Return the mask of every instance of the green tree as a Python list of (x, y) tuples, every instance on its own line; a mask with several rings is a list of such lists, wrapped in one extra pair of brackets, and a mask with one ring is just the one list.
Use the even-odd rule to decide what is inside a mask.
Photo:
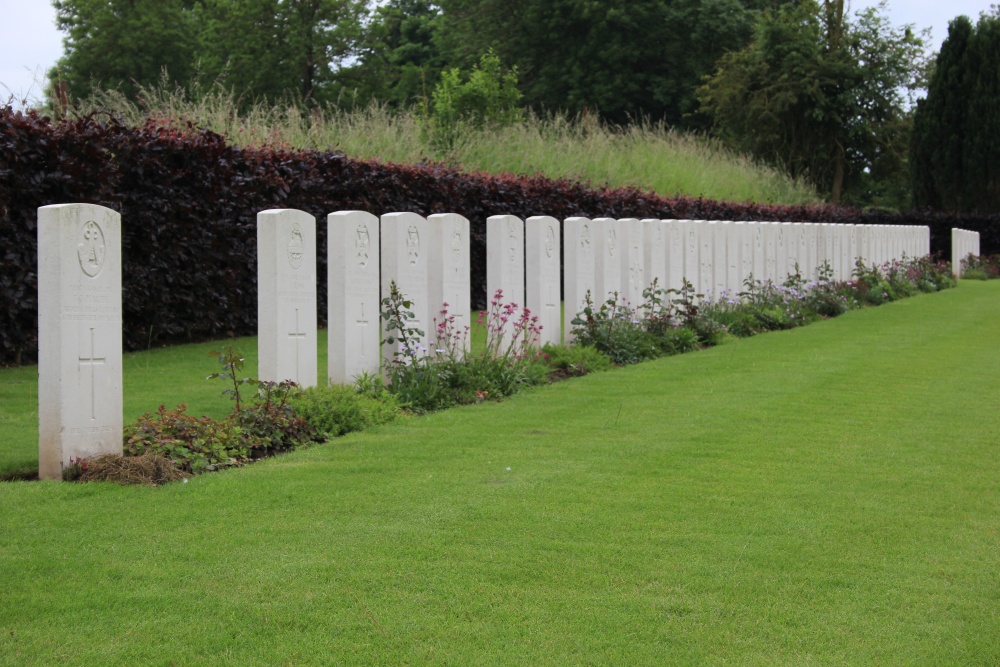
[[(517, 67), (525, 104), (539, 111), (566, 111), (572, 114), (588, 109), (620, 124), (643, 114), (677, 124), (690, 124), (696, 120), (687, 115), (696, 109), (695, 88), (725, 51), (743, 46), (751, 36), (756, 12), (739, 0), (633, 0), (627, 3), (610, 0), (439, 0), (444, 12), (440, 45), (451, 64), (468, 67), (488, 48), (493, 48), (503, 61)], [(774, 4), (765, 0), (759, 0), (751, 5)]]
[(811, 180), (835, 202), (871, 203), (880, 199), (878, 189), (899, 184), (905, 169), (906, 147), (909, 135), (908, 102), (922, 83), (925, 64), (922, 39), (908, 27), (894, 29), (883, 15), (885, 4), (856, 13), (854, 23), (845, 15), (844, 0), (806, 1), (763, 13), (752, 42), (744, 49), (722, 56), (715, 72), (697, 92), (702, 112), (712, 119), (713, 131), (734, 149), (748, 153)]
[(53, 0), (58, 28), (65, 33), (63, 55), (49, 74), (51, 80), (65, 85), (68, 93), (74, 97), (85, 97), (95, 88), (119, 88), (132, 97), (140, 87), (156, 84), (165, 70), (176, 81), (187, 82), (194, 73), (192, 65), (195, 60), (196, 34), (192, 0)]
[(285, 98), (308, 103), (334, 100), (340, 91), (338, 76), (339, 66), (355, 54), (355, 48), (366, 6), (365, 0), (202, 0), (198, 8), (199, 38), (198, 50), (203, 76), (210, 80), (221, 79), (225, 85), (252, 98), (275, 100)]
[(374, 98), (395, 108), (411, 105), (426, 98), (446, 66), (437, 43), (437, 37), (441, 24), (441, 10), (428, 0), (390, 0), (375, 8), (361, 35), (359, 46), (360, 55), (357, 63), (341, 71), (341, 77), (345, 86), (351, 88), (364, 103)]
[(518, 81), (516, 69), (505, 69), (498, 56), (491, 50), (482, 56), (478, 65), (465, 77), (458, 68), (451, 68), (443, 72), (432, 96), (430, 120), (436, 142), (444, 148), (451, 148), (462, 130), (467, 127), (479, 128), (510, 125), (524, 117), (520, 106), (521, 94), (517, 87)]
[(65, 32), (65, 53), (51, 74), (52, 80), (65, 82), (69, 95), (83, 98), (95, 88), (117, 88), (133, 98), (141, 87), (159, 84), (165, 71), (172, 83), (188, 86), (197, 81), (208, 84), (219, 79), (249, 100), (289, 98), (305, 102), (332, 100), (339, 93), (338, 68), (354, 51), (367, 3), (363, 0), (54, 0), (59, 28)]
[(937, 58), (925, 100), (919, 101), (915, 115), (911, 160), (914, 204), (935, 209), (962, 212), (1000, 212), (1000, 110), (997, 105), (1000, 94), (1000, 8), (994, 8), (993, 13), (981, 15), (975, 27), (968, 17), (961, 16), (950, 22), (948, 35)]

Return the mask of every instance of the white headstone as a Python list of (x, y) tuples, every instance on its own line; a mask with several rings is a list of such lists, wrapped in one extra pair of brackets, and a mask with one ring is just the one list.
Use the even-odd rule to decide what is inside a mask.
[(487, 300), (492, 301), (497, 291), (502, 290), (502, 303), (515, 303), (520, 307), (524, 305), (524, 223), (520, 218), (510, 215), (498, 215), (487, 218)]
[(829, 223), (820, 223), (816, 225), (816, 245), (817, 251), (815, 268), (814, 272), (810, 277), (814, 279), (819, 277), (820, 272), (830, 263), (829, 244), (829, 238), (828, 233), (829, 227)]
[(819, 230), (819, 225), (814, 223), (808, 223), (803, 226), (804, 232), (804, 243), (802, 273), (803, 278), (807, 280), (811, 280), (815, 279), (818, 264), (819, 250), (818, 242)]
[(752, 269), (753, 277), (755, 282), (763, 282), (766, 278), (766, 255), (763, 225), (761, 222), (751, 222), (750, 226), (752, 237), (751, 245), (752, 253)]
[[(449, 330), (461, 356), (469, 343), (468, 332), (471, 327), (471, 280), (470, 225), (465, 217), (453, 213), (433, 214), (427, 218), (430, 242), (428, 248), (429, 295), (431, 314), (429, 338), (436, 341), (437, 348), (442, 350), (440, 336), (447, 335)], [(459, 340), (454, 340), (456, 334)]]
[(620, 266), (622, 295), (626, 298), (630, 307), (635, 308), (643, 303), (643, 292), (646, 286), (644, 258), (644, 225), (636, 218), (626, 218), (618, 221), (619, 243), (622, 253)]
[[(383, 299), (389, 297), (393, 281), (404, 297), (411, 302), (412, 318), (406, 323), (406, 327), (421, 330), (424, 335), (414, 335), (410, 342), (413, 349), (406, 352), (419, 357), (427, 354), (427, 344), (432, 334), (433, 324), (428, 286), (429, 232), (427, 221), (420, 215), (410, 212), (397, 212), (382, 215), (380, 227), (381, 246), (380, 293)], [(393, 343), (381, 346), (383, 360), (390, 363), (397, 360), (396, 355), (402, 351), (398, 331), (388, 331), (384, 328), (386, 323), (379, 318), (382, 337), (391, 336), (396, 339)]]
[(700, 227), (699, 244), (699, 292), (707, 299), (714, 299), (716, 286), (714, 279), (713, 265), (715, 261), (715, 221), (700, 221), (696, 223)]
[(738, 248), (738, 274), (740, 289), (742, 291), (744, 281), (748, 279), (753, 272), (753, 247), (754, 227), (756, 223), (744, 221), (739, 221), (735, 228), (735, 234), (737, 238)]
[(745, 223), (741, 221), (723, 223), (725, 227), (726, 260), (725, 289), (731, 297), (735, 297), (742, 289), (742, 279), (741, 274), (742, 270), (741, 245)]
[(685, 246), (684, 233), (681, 222), (676, 220), (668, 220), (664, 221), (666, 228), (667, 260), (666, 269), (667, 273), (664, 287), (676, 290), (682, 288), (684, 276), (684, 250)]
[(718, 221), (709, 224), (714, 228), (713, 258), (712, 263), (713, 285), (713, 293), (716, 299), (720, 298), (727, 289), (728, 261), (728, 251), (727, 228), (731, 223), (723, 221)]
[(797, 274), (802, 274), (802, 264), (803, 266), (802, 254), (805, 246), (804, 239), (804, 227), (803, 223), (791, 223), (786, 246), (786, 273), (790, 276)]
[(328, 298), (328, 379), (330, 384), (352, 384), (356, 377), (365, 373), (378, 375), (381, 363), (380, 292), (379, 221), (373, 214), (360, 211), (343, 211), (329, 214), (327, 218)]
[(594, 302), (595, 306), (599, 306), (617, 294), (620, 302), (622, 295), (621, 272), (621, 259), (622, 253), (617, 220), (610, 218), (597, 218), (592, 221), (594, 227), (595, 253), (595, 279)]
[(278, 209), (260, 212), (257, 217), (258, 287), (258, 377), (262, 380), (277, 382), (291, 380), (303, 387), (316, 386), (318, 377), (317, 344), (316, 250), (315, 218), (307, 213), (292, 209)]
[(775, 244), (776, 260), (776, 283), (783, 284), (787, 278), (789, 272), (788, 263), (788, 245), (792, 227), (791, 223), (777, 223), (776, 240)]
[(778, 282), (776, 251), (776, 235), (778, 224), (773, 222), (761, 222), (761, 229), (764, 246), (764, 274), (761, 279), (774, 283)]
[(567, 324), (565, 328), (565, 341), (567, 345), (573, 341), (571, 320), (583, 310), (586, 295), (589, 290), (596, 305), (596, 296), (593, 292), (595, 288), (594, 224), (590, 219), (583, 217), (571, 217), (566, 219), (563, 226), (565, 237), (564, 263), (565, 301), (565, 316)]
[(541, 331), (534, 344), (541, 345), (548, 343), (558, 345), (561, 341), (560, 262), (560, 226), (558, 220), (549, 216), (538, 216), (528, 218), (525, 223), (526, 246), (526, 304), (532, 316), (538, 316)]
[(835, 279), (842, 281), (849, 277), (850, 268), (850, 242), (853, 231), (848, 225), (836, 225), (836, 237), (835, 248), (837, 253), (836, 270)]
[(122, 453), (123, 411), (122, 362), (121, 217), (115, 211), (92, 204), (64, 204), (38, 208), (38, 306), (39, 340), (38, 363), (39, 477), (45, 480), (61, 480), (65, 468), (71, 465), (71, 460), (85, 459), (101, 453)]
[(667, 225), (664, 221), (657, 219), (642, 219), (644, 237), (643, 252), (646, 288), (650, 286), (655, 279), (658, 289), (666, 289), (668, 284), (667, 265), (668, 254), (667, 245)]
[(869, 225), (863, 225), (859, 227), (859, 241), (858, 254), (863, 265), (867, 267), (874, 263), (873, 254), (874, 241), (873, 226)]
[(701, 270), (700, 263), (700, 234), (701, 228), (698, 221), (688, 220), (677, 221), (681, 229), (681, 234), (683, 242), (683, 272), (684, 278), (692, 287), (695, 293), (699, 293), (701, 287), (699, 282)]

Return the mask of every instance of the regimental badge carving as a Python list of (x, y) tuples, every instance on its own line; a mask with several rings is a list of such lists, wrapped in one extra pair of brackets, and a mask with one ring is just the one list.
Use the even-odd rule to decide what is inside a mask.
[(550, 225), (546, 227), (545, 242), (545, 252), (547, 257), (551, 259), (554, 255), (555, 249), (555, 229)]
[(406, 242), (408, 258), (411, 265), (416, 265), (419, 259), (420, 244), (419, 231), (415, 225), (410, 225), (407, 231)]
[(356, 256), (358, 264), (363, 267), (367, 266), (370, 258), (370, 247), (371, 243), (370, 236), (367, 226), (360, 224), (357, 228), (355, 237), (356, 251)]
[(457, 256), (456, 257), (461, 255), (463, 247), (463, 242), (462, 237), (461, 230), (456, 228), (453, 233), (451, 242), (453, 255)]
[(580, 236), (580, 244), (583, 249), (589, 249), (591, 244), (590, 235), (590, 230), (589, 225), (584, 224), (582, 228)]
[(512, 263), (516, 263), (517, 259), (517, 250), (519, 243), (519, 236), (516, 223), (512, 220), (508, 220), (507, 230), (508, 236), (508, 247), (509, 261)]
[(86, 275), (93, 278), (97, 276), (103, 268), (106, 252), (106, 245), (103, 231), (96, 221), (88, 221), (82, 226), (78, 244), (78, 256), (81, 268)]
[(608, 230), (607, 244), (608, 242), (608, 253), (610, 256), (614, 256), (616, 249), (616, 241), (617, 243), (616, 229), (612, 228)]
[(293, 269), (298, 270), (303, 266), (305, 253), (303, 236), (301, 228), (298, 224), (294, 224), (291, 230), (290, 237), (287, 247), (287, 253), (289, 264)]

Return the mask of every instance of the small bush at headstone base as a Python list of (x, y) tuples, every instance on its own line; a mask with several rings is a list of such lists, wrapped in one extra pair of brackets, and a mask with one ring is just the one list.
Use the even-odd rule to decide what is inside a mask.
[(360, 392), (353, 387), (334, 385), (325, 387), (311, 387), (292, 397), (290, 403), (294, 410), (315, 430), (317, 435), (325, 439), (339, 436), (394, 421), (398, 416), (399, 410), (396, 399), (390, 393), (385, 393), (378, 399)]

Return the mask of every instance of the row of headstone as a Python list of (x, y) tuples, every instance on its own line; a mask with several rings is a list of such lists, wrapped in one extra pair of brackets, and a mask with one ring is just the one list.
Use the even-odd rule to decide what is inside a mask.
[[(412, 352), (422, 356), (438, 338), (438, 327), (447, 320), (451, 328), (460, 333), (470, 326), (470, 255), (468, 219), (455, 214), (437, 214), (426, 219), (414, 213), (390, 213), (378, 218), (363, 211), (334, 212), (327, 217), (328, 353), (328, 383), (348, 384), (361, 374), (380, 374), (384, 362), (403, 350), (398, 335), (391, 345), (381, 346), (380, 301), (388, 296), (392, 282), (410, 303), (407, 326), (424, 332), (411, 338)], [(291, 380), (304, 387), (317, 385), (316, 219), (300, 211), (285, 209), (258, 213), (258, 336), (259, 378), (271, 381)]]
[(927, 255), (930, 251), (929, 227), (840, 225), (820, 223), (795, 223), (589, 218), (568, 218), (564, 225), (565, 298), (568, 312), (579, 312), (589, 291), (597, 304), (615, 294), (635, 307), (644, 300), (643, 293), (655, 281), (662, 289), (679, 289), (687, 282), (696, 293), (710, 299), (740, 292), (748, 279), (780, 283), (797, 271), (806, 281), (827, 277), (834, 280), (849, 280), (858, 260), (868, 265)]
[[(582, 306), (588, 290), (597, 303), (615, 292), (637, 305), (654, 279), (664, 288), (679, 288), (685, 280), (708, 298), (739, 290), (745, 278), (780, 281), (797, 268), (807, 278), (818, 278), (821, 266), (829, 266), (833, 278), (848, 278), (856, 257), (869, 264), (929, 253), (929, 230), (925, 227), (870, 227), (817, 224), (568, 218), (563, 224), (551, 217), (492, 216), (487, 222), (487, 284), (489, 300), (499, 291), (503, 303), (515, 303), (540, 319), (541, 333), (534, 343), (561, 342), (560, 278), (563, 283), (566, 317), (571, 318)], [(73, 459), (122, 450), (121, 219), (115, 211), (95, 205), (71, 204), (39, 208), (39, 466), (42, 479), (58, 479)], [(418, 355), (437, 343), (439, 324), (448, 320), (452, 331), (463, 333), (471, 324), (469, 220), (453, 213), (423, 217), (413, 213), (390, 213), (378, 218), (363, 211), (334, 212), (327, 217), (329, 383), (347, 384), (363, 373), (378, 374), (399, 349), (399, 342), (384, 346), (380, 304), (393, 282), (412, 304), (409, 325), (425, 332), (410, 342)], [(258, 214), (259, 378), (272, 381), (291, 380), (306, 388), (318, 384), (316, 219), (302, 211), (283, 209)]]
[(954, 228), (953, 227), (951, 236), (952, 248), (952, 270), (955, 277), (961, 277), (963, 272), (962, 260), (968, 257), (970, 254), (977, 257), (980, 256), (980, 233)]

